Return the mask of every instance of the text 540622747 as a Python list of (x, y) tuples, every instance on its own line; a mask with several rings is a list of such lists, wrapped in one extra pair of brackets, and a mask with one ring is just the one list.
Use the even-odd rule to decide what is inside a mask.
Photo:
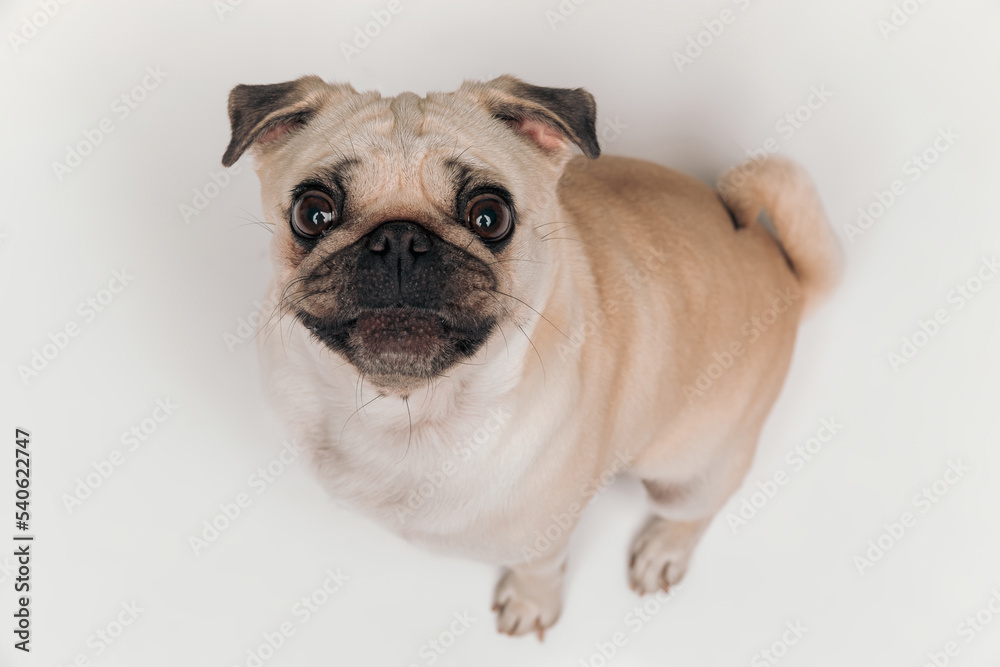
[(30, 432), (19, 428), (15, 432), (15, 527), (18, 532), (14, 536), (14, 554), (17, 564), (17, 575), (14, 579), (14, 588), (16, 599), (14, 618), (15, 622), (14, 634), (15, 638), (14, 647), (19, 650), (29, 652), (31, 635), (30, 618), (30, 569), (32, 536), (25, 534), (30, 528)]

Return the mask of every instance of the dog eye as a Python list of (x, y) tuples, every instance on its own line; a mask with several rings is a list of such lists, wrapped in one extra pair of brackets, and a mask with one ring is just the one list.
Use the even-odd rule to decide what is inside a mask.
[(301, 236), (310, 239), (318, 238), (335, 226), (337, 222), (337, 208), (331, 197), (321, 191), (308, 191), (299, 196), (294, 205), (292, 213), (292, 229)]
[(489, 241), (498, 241), (507, 236), (512, 227), (512, 216), (508, 204), (499, 197), (491, 194), (481, 194), (471, 199), (466, 210), (466, 224), (477, 234), (482, 238)]

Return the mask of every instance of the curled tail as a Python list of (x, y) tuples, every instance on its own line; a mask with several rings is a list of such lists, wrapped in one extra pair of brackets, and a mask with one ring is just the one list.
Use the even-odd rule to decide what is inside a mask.
[(733, 214), (740, 228), (758, 224), (761, 213), (766, 212), (772, 222), (778, 240), (804, 293), (806, 313), (812, 312), (828, 296), (839, 280), (842, 268), (842, 256), (841, 247), (828, 222), (812, 180), (801, 166), (784, 157), (770, 157), (763, 160), (751, 160), (730, 170), (720, 179), (718, 188), (723, 200)]

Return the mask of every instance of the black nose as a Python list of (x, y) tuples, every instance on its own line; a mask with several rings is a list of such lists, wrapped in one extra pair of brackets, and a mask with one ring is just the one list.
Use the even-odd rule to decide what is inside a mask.
[(367, 247), (371, 253), (378, 255), (393, 263), (408, 264), (416, 261), (419, 257), (432, 249), (433, 242), (429, 234), (418, 225), (411, 222), (390, 222), (382, 225), (369, 234), (367, 242)]

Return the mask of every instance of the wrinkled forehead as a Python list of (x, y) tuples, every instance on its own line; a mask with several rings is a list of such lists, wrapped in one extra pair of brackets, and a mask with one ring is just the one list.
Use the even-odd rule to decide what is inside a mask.
[(424, 97), (409, 92), (385, 99), (377, 93), (361, 94), (322, 110), (307, 127), (285, 146), (276, 165), (281, 171), (282, 188), (287, 192), (305, 180), (335, 178), (358, 206), (366, 206), (375, 203), (390, 204), (393, 198), (408, 201), (418, 198), (448, 205), (459, 188), (470, 180), (488, 182), (514, 189), (518, 188), (516, 174), (525, 171), (524, 149), (510, 132), (485, 109), (456, 93), (432, 94)]

